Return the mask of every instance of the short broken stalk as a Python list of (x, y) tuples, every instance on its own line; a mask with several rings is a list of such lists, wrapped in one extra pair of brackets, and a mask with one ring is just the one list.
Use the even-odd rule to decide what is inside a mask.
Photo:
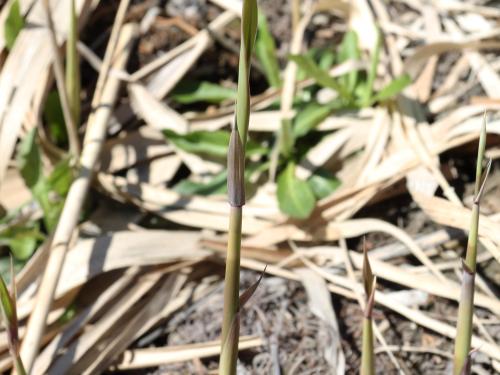
[(360, 375), (375, 375), (374, 349), (373, 326), (372, 320), (372, 316), (375, 299), (376, 279), (373, 275), (367, 254), (366, 247), (364, 249), (363, 277), (366, 300), (364, 309), (362, 343), (362, 354)]
[(236, 367), (238, 351), (239, 331), (239, 321), (238, 316), (240, 307), (239, 300), (240, 259), (241, 243), (242, 217), (242, 208), (245, 203), (244, 181), (245, 149), (248, 131), (250, 104), (249, 79), (251, 54), (255, 40), (257, 21), (257, 5), (256, 0), (243, 0), (241, 28), (242, 32), (239, 67), (238, 86), (238, 94), (236, 106), (236, 118), (232, 127), (228, 153), (228, 177), (227, 181), (228, 187), (228, 201), (230, 205), (229, 232), (227, 250), (224, 297), (223, 323), (221, 341), (221, 352), (219, 374), (224, 375), (231, 375), (236, 374)]
[(486, 121), (484, 118), (479, 141), (473, 206), (466, 254), (466, 258), (462, 261), (463, 273), (457, 325), (457, 329), (454, 354), (454, 366), (453, 375), (459, 375), (468, 373), (466, 368), (471, 349), (471, 344), (473, 313), (475, 278), (477, 251), (478, 231), (480, 207), (480, 201), (485, 181), (489, 171), (490, 162), (483, 178), (482, 174), (482, 165), (485, 151), (486, 139)]

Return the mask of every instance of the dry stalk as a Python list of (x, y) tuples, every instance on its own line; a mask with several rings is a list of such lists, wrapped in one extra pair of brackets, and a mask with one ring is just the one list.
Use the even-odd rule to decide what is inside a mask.
[[(130, 24), (121, 27), (124, 17), (117, 17), (106, 54), (104, 67), (100, 75), (93, 102), (94, 111), (88, 119), (88, 129), (85, 135), (83, 150), (80, 159), (80, 166), (79, 173), (72, 184), (67, 197), (60, 219), (56, 228), (51, 246), (50, 256), (40, 284), (35, 306), (29, 320), (25, 337), (21, 347), (21, 356), (24, 360), (27, 371), (30, 372), (38, 352), (46, 321), (70, 241), (79, 219), (83, 203), (87, 194), (103, 143), (106, 137), (106, 127), (112, 112), (118, 93), (120, 82), (117, 78), (111, 76), (107, 77), (111, 61), (118, 70), (124, 68), (131, 50), (131, 42), (138, 34), (138, 25)], [(124, 14), (129, 1), (124, 1), (120, 4), (121, 14)], [(117, 44), (113, 37), (119, 38)]]

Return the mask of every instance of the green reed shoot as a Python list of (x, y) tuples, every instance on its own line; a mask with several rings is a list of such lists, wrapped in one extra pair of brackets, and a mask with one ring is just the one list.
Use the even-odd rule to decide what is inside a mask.
[(238, 80), (238, 89), (236, 105), (236, 117), (232, 129), (228, 152), (228, 176), (227, 180), (228, 186), (228, 201), (230, 205), (229, 233), (228, 240), (225, 279), (223, 323), (221, 341), (221, 353), (219, 375), (231, 375), (236, 374), (236, 368), (239, 338), (239, 311), (240, 307), (239, 292), (240, 264), (242, 217), (242, 208), (245, 203), (244, 174), (245, 162), (245, 146), (247, 141), (250, 106), (249, 80), (251, 57), (255, 41), (258, 14), (256, 0), (243, 0), (241, 28), (241, 41)]
[(454, 355), (454, 367), (453, 374), (456, 375), (471, 373), (467, 368), (470, 367), (470, 360), (472, 328), (475, 280), (477, 249), (480, 202), (486, 179), (491, 165), (491, 160), (488, 166), (486, 172), (483, 177), (483, 164), (486, 142), (486, 118), (484, 117), (480, 135), (476, 168), (476, 175), (472, 213), (466, 254), (466, 258), (462, 262), (463, 271), (461, 292), (458, 316)]
[(372, 316), (375, 299), (374, 300), (376, 285), (376, 277), (373, 275), (367, 254), (366, 247), (364, 247), (363, 276), (365, 295), (365, 305), (363, 323), (362, 346), (362, 353), (360, 375), (375, 375), (374, 349), (373, 326), (372, 320)]
[(6, 284), (0, 275), (0, 307), (1, 313), (5, 326), (7, 334), (9, 350), (14, 364), (15, 371), (17, 375), (25, 375), (26, 373), (24, 366), (19, 353), (20, 343), (18, 332), (18, 324), (16, 304), (17, 296), (13, 263), (12, 257), (11, 260), (11, 279), (12, 287), (10, 292), (6, 285)]

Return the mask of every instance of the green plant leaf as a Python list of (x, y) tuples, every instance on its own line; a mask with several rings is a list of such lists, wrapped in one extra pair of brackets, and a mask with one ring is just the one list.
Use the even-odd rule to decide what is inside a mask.
[(44, 116), (48, 129), (50, 135), (52, 140), (58, 145), (65, 147), (68, 143), (68, 139), (64, 119), (63, 113), (58, 92), (56, 90), (49, 92), (46, 100), (44, 110)]
[(36, 140), (36, 128), (35, 128), (28, 132), (19, 145), (17, 155), (17, 161), (20, 172), (28, 188), (32, 189), (43, 180), (41, 159)]
[(345, 99), (349, 99), (350, 95), (346, 88), (339, 83), (332, 77), (331, 77), (327, 71), (322, 69), (315, 63), (311, 57), (304, 55), (290, 55), (289, 58), (297, 64), (308, 76), (312, 78), (320, 85), (324, 87), (330, 88), (336, 91), (341, 97)]
[(321, 170), (317, 170), (307, 181), (308, 182), (313, 192), (317, 199), (322, 199), (328, 196), (334, 192), (340, 185), (340, 180), (326, 172)]
[(306, 135), (318, 125), (326, 118), (336, 109), (342, 108), (343, 104), (336, 100), (326, 104), (320, 104), (315, 101), (309, 103), (302, 109), (298, 113), (294, 119), (293, 133), (296, 138)]
[(49, 177), (45, 178), (43, 174), (40, 154), (36, 140), (36, 129), (32, 129), (24, 138), (19, 146), (17, 157), (19, 168), (22, 176), (26, 184), (30, 189), (34, 198), (41, 207), (44, 214), (44, 222), (48, 231), (52, 231), (57, 224), (58, 219), (64, 203), (64, 199), (73, 178), (73, 172), (68, 160), (64, 160), (59, 163)]
[[(360, 53), (358, 45), (358, 39), (357, 35), (355, 31), (349, 30), (351, 31), (346, 32), (341, 43), (339, 50), (339, 64), (349, 60), (359, 60), (360, 56)], [(350, 94), (352, 94), (358, 82), (358, 70), (353, 70), (340, 78)]]
[(299, 179), (295, 175), (295, 165), (293, 162), (289, 162), (285, 169), (280, 174), (277, 181), (277, 194), (280, 210), (284, 213), (296, 218), (304, 219), (308, 217), (314, 208), (316, 200), (312, 191), (308, 183)]
[(65, 159), (58, 163), (49, 177), (43, 180), (43, 183), (37, 184), (32, 191), (36, 199), (40, 205), (44, 213), (44, 222), (48, 231), (52, 232), (55, 228), (58, 222), (60, 214), (63, 208), (66, 195), (69, 189), (74, 176), (73, 174), (73, 170), (70, 165), (69, 159)]
[(277, 56), (275, 42), (269, 29), (267, 21), (263, 13), (259, 11), (258, 24), (258, 30), (255, 45), (255, 49), (256, 55), (262, 65), (267, 80), (270, 86), (277, 88), (281, 86), (280, 70), (278, 61), (276, 57)]
[(35, 222), (29, 222), (22, 226), (16, 226), (9, 228), (1, 233), (0, 234), (0, 244), (10, 247), (12, 253), (17, 260), (25, 260), (29, 259), (35, 250), (39, 241), (44, 239), (44, 235), (40, 232), (38, 224)]
[(209, 181), (205, 183), (201, 183), (192, 181), (187, 179), (181, 181), (174, 186), (173, 190), (183, 195), (204, 195), (219, 194), (223, 194), (227, 192), (227, 172), (223, 171), (215, 176)]
[(374, 83), (376, 78), (378, 65), (379, 63), (381, 46), (382, 44), (382, 35), (381, 31), (377, 27), (377, 31), (376, 44), (373, 53), (371, 57), (370, 67), (368, 72), (366, 84), (363, 88), (363, 92), (359, 95), (363, 98), (363, 106), (369, 106), (372, 98), (373, 92)]
[(249, 81), (251, 61), (251, 57), (255, 42), (258, 19), (257, 0), (244, 0), (242, 6), (241, 40), (238, 71), (238, 83), (236, 109), (236, 122), (244, 148), (247, 142), (250, 108), (250, 90)]
[(406, 87), (411, 83), (411, 79), (409, 75), (405, 74), (398, 77), (393, 80), (388, 84), (373, 97), (372, 102), (378, 102), (385, 101), (392, 98), (402, 91)]
[[(167, 139), (179, 148), (187, 152), (212, 156), (217, 157), (226, 157), (227, 155), (230, 134), (225, 131), (198, 131), (190, 133), (184, 135), (178, 134), (170, 130), (164, 130), (163, 132)], [(263, 154), (267, 152), (267, 149), (253, 142), (248, 142), (246, 152), (248, 155)]]
[(21, 14), (19, 0), (14, 0), (11, 5), (8, 15), (5, 21), (4, 28), (4, 35), (7, 49), (11, 50), (19, 33), (23, 29), (25, 22)]
[(204, 82), (192, 81), (183, 81), (178, 84), (172, 92), (171, 98), (177, 102), (183, 104), (189, 104), (198, 102), (219, 103), (225, 100), (232, 100), (236, 99), (236, 90), (224, 87), (214, 83), (203, 81)]

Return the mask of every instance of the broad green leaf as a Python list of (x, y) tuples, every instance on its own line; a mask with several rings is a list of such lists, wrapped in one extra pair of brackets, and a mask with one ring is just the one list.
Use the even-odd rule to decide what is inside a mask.
[(4, 28), (4, 32), (5, 42), (8, 50), (11, 50), (20, 31), (21, 31), (25, 24), (24, 20), (21, 14), (19, 0), (14, 0), (11, 6), (7, 17), (5, 21)]
[[(187, 152), (225, 158), (227, 155), (230, 133), (225, 131), (197, 131), (183, 135), (174, 132), (170, 130), (164, 130), (163, 132), (167, 139), (173, 143), (174, 145)], [(246, 153), (249, 155), (259, 155), (267, 153), (267, 149), (251, 141), (247, 143)]]
[(312, 78), (320, 85), (324, 87), (330, 88), (338, 92), (341, 97), (345, 99), (349, 99), (350, 95), (348, 91), (332, 77), (331, 77), (327, 71), (322, 69), (313, 61), (311, 57), (304, 55), (290, 55), (289, 58), (297, 64), (302, 70), (306, 72), (308, 76)]
[(289, 162), (285, 169), (280, 174), (277, 181), (277, 194), (280, 210), (284, 213), (296, 218), (304, 219), (308, 217), (314, 208), (316, 200), (312, 191), (308, 183), (299, 179), (295, 175), (295, 165), (293, 162)]
[(388, 84), (373, 97), (372, 102), (376, 102), (385, 101), (392, 98), (398, 94), (411, 83), (411, 79), (409, 75), (405, 74), (398, 77), (393, 80)]
[(169, 130), (164, 130), (163, 132), (169, 141), (181, 149), (187, 152), (222, 157), (226, 156), (228, 147), (229, 139), (230, 136), (228, 132), (222, 131), (198, 131), (183, 135)]
[(50, 189), (55, 192), (61, 196), (65, 196), (68, 192), (74, 177), (74, 172), (70, 165), (71, 158), (65, 158), (58, 163), (50, 175), (47, 179), (47, 183)]
[(194, 182), (187, 179), (181, 181), (174, 186), (173, 190), (183, 195), (201, 195), (222, 194), (226, 193), (227, 189), (227, 172), (225, 171), (215, 176), (209, 181), (205, 183)]
[(277, 56), (275, 42), (271, 33), (270, 33), (266, 18), (262, 12), (259, 12), (258, 27), (258, 31), (255, 44), (255, 49), (256, 55), (262, 65), (267, 80), (269, 85), (277, 88), (281, 86), (280, 70), (278, 61), (276, 57)]
[(81, 87), (80, 76), (79, 55), (77, 50), (78, 32), (78, 21), (75, 6), (75, 0), (70, 0), (71, 2), (69, 18), (70, 18), (70, 24), (66, 46), (66, 88), (68, 95), (70, 109), (73, 117), (74, 124), (78, 126), (80, 122), (80, 91)]
[(236, 97), (236, 91), (232, 89), (220, 86), (220, 85), (208, 82), (183, 81), (175, 87), (171, 95), (172, 98), (179, 103), (186, 104), (194, 103), (198, 102), (219, 103), (225, 100), (234, 100)]
[(312, 130), (331, 114), (334, 110), (342, 107), (342, 103), (335, 101), (325, 104), (320, 104), (315, 101), (310, 103), (309, 103), (302, 109), (298, 113), (294, 119), (293, 133), (296, 138), (303, 136), (310, 132)]
[(47, 229), (50, 233), (54, 230), (57, 224), (64, 205), (65, 198), (73, 179), (73, 171), (69, 163), (69, 159), (65, 159), (58, 163), (52, 172), (50, 176), (41, 183), (35, 186), (33, 193), (36, 199), (40, 205), (44, 213), (44, 222)]
[[(339, 49), (339, 63), (341, 63), (350, 60), (359, 60), (360, 56), (360, 53), (358, 45), (358, 39), (357, 35), (355, 31), (349, 31), (345, 33)], [(358, 70), (354, 70), (341, 77), (341, 79), (345, 86), (350, 93), (353, 93), (358, 81)]]
[(57, 145), (62, 146), (67, 145), (68, 141), (64, 119), (59, 95), (57, 90), (49, 92), (46, 100), (44, 110), (44, 115), (45, 119), (51, 138)]
[(23, 178), (26, 184), (30, 189), (34, 198), (41, 207), (44, 214), (44, 222), (48, 231), (52, 231), (57, 224), (58, 219), (64, 203), (64, 199), (73, 178), (72, 171), (68, 160), (64, 160), (58, 164), (50, 176), (46, 179), (43, 175), (39, 149), (36, 140), (36, 129), (32, 129), (25, 137), (22, 141), (19, 147), (17, 157), (19, 167)]
[(43, 176), (41, 159), (36, 140), (36, 127), (26, 134), (26, 135), (19, 145), (17, 155), (17, 159), (19, 170), (28, 188), (32, 189), (43, 180)]
[(318, 199), (322, 199), (328, 196), (334, 192), (340, 185), (340, 181), (335, 177), (324, 171), (317, 171), (307, 180), (314, 194)]
[(0, 244), (10, 247), (12, 253), (17, 260), (27, 260), (32, 255), (36, 248), (39, 241), (44, 239), (44, 237), (40, 231), (37, 223), (33, 222), (30, 222), (25, 225), (12, 227), (0, 233)]

